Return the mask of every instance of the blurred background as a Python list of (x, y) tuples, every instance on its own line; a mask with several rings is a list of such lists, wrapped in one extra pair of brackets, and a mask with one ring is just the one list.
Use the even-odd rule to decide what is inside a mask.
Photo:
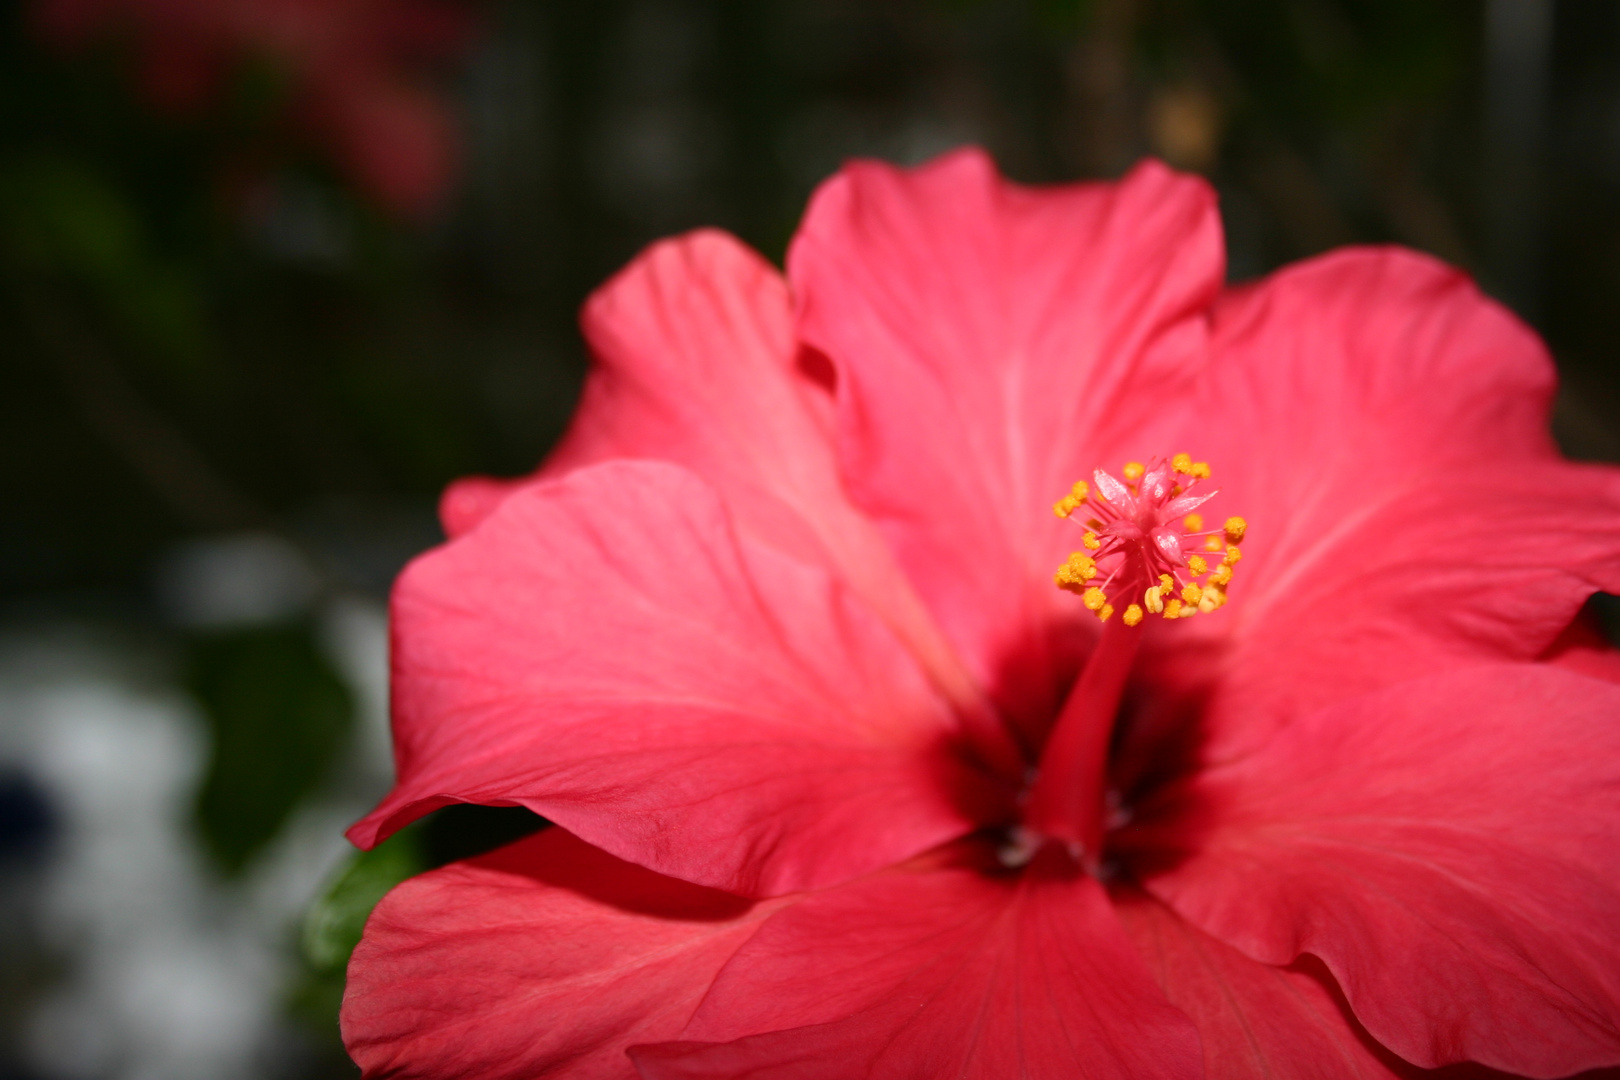
[(449, 808), (362, 858), (340, 834), (387, 786), (385, 592), (406, 558), (439, 540), (433, 503), (454, 476), (531, 470), (567, 420), (587, 362), (573, 320), (583, 296), (651, 239), (704, 224), (724, 225), (778, 261), (811, 187), (851, 155), (915, 163), (963, 142), (985, 144), (1014, 178), (1031, 182), (1115, 176), (1144, 153), (1207, 175), (1220, 192), (1235, 279), (1347, 242), (1395, 240), (1465, 266), (1549, 338), (1564, 375), (1556, 432), (1573, 457), (1620, 460), (1620, 4), (1601, 0), (3, 0), (0, 10), (0, 1080), (353, 1077), (335, 1034), (343, 966), (369, 907), (393, 881), (538, 827), (523, 811)]

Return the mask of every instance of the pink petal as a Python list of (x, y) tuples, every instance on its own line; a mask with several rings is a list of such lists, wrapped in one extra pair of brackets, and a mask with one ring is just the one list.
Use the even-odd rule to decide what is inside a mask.
[(1594, 620), (1584, 612), (1570, 624), (1541, 657), (1545, 661), (1594, 678), (1620, 683), (1620, 653), (1603, 634)]
[[(945, 693), (964, 710), (987, 713), (980, 692), (895, 564), (885, 540), (845, 495), (833, 449), (829, 390), (804, 371), (793, 336), (788, 285), (774, 268), (729, 234), (708, 229), (655, 244), (590, 297), (581, 320), (596, 360), (571, 430), (542, 472), (551, 476), (613, 458), (657, 459), (685, 465), (717, 488), (745, 533), (799, 559), (831, 569), (892, 626)], [(448, 490), (441, 513), (452, 536), (467, 531), (516, 486), (473, 477)], [(977, 735), (986, 744), (1006, 737), (984, 721)]]
[[(1216, 353), (1203, 387), (1208, 455), (1223, 490), (1241, 480), (1243, 499), (1286, 507), (1335, 518), (1334, 507), (1374, 493), (1351, 482), (1371, 470), (1374, 478), (1423, 466), (1557, 456), (1546, 426), (1555, 375), (1545, 347), (1531, 330), (1504, 308), (1482, 295), (1466, 275), (1428, 256), (1398, 248), (1350, 248), (1289, 266), (1258, 284), (1227, 292), (1215, 308), (1212, 347)], [(1310, 506), (1323, 478), (1340, 481), (1328, 507)], [(1288, 521), (1290, 537), (1310, 528)], [(1225, 462), (1244, 460), (1241, 477)]]
[(440, 521), (447, 535), (454, 538), (468, 532), (497, 509), (509, 495), (533, 482), (529, 477), (507, 480), (483, 476), (470, 476), (458, 480), (449, 485), (441, 497), (438, 510)]
[[(1469, 1063), (1428, 1070), (1406, 1063), (1371, 1038), (1352, 1015), (1331, 975), (1311, 956), (1287, 968), (1262, 964), (1198, 930), (1156, 901), (1126, 887), (1112, 893), (1121, 923), (1172, 1003), (1195, 1020), (1203, 1047), (1205, 1075), (1213, 1080), (1277, 1080), (1296, 1077), (1329, 1080), (1513, 1080), (1515, 1075)], [(1615, 1080), (1620, 1070), (1602, 1069), (1582, 1072), (1576, 1080)]]
[(366, 1077), (486, 1080), (568, 1076), (580, 1080), (634, 1077), (625, 1048), (635, 1042), (676, 1036), (721, 966), (781, 901), (750, 902), (644, 871), (589, 847), (560, 829), (550, 829), (489, 856), (424, 874), (395, 888), (374, 910), (350, 966), (341, 1023), (347, 1047)]
[(1144, 668), (1164, 688), (1201, 673), (1186, 659), (1208, 646), (1221, 650), (1204, 709), (1204, 761), (1219, 761), (1247, 751), (1292, 718), (1351, 696), (1459, 665), (1535, 658), (1546, 650), (1595, 591), (1620, 589), (1620, 469), (1550, 462), (1441, 471), (1384, 490), (1377, 505), (1359, 507), (1344, 527), (1309, 552), (1286, 555), (1260, 543), (1266, 526), (1254, 522), (1231, 591), (1232, 603), (1202, 628), (1159, 654), (1171, 666)]
[[(1227, 606), (1217, 617), (1180, 627), (1152, 677), (1161, 685), (1214, 694), (1204, 709), (1208, 760), (1244, 752), (1293, 715), (1452, 664), (1536, 657), (1557, 637), (1592, 591), (1620, 588), (1620, 470), (1559, 461), (1545, 427), (1553, 374), (1543, 347), (1531, 332), (1458, 273), (1426, 257), (1394, 249), (1351, 250), (1304, 263), (1223, 299), (1215, 314), (1215, 354), (1192, 445), (1210, 461), (1223, 493), (1215, 506), (1250, 523)], [(1208, 652), (1203, 671), (1186, 656)]]
[(1288, 1077), (1309, 1077), (1315, 1080), (1396, 1080), (1400, 1065), (1363, 1043), (1353, 1020), (1343, 1015), (1333, 993), (1308, 974), (1258, 962), (1196, 929), (1156, 901), (1128, 889), (1115, 893), (1116, 909), (1126, 931), (1171, 1003), (1190, 1017), (1199, 1029), (1205, 1076), (1222, 1080), (1271, 1080)]
[(1296, 721), (1250, 757), (1196, 777), (1139, 810), (1139, 823), (1119, 838), (1148, 888), (1189, 921), (1258, 960), (1284, 966), (1307, 952), (1326, 962), (1367, 1031), (1399, 1056), (1428, 1067), (1467, 1059), (1536, 1078), (1620, 1063), (1620, 850), (1615, 839), (1620, 803), (1620, 687), (1553, 667), (1524, 664), (1459, 669), (1348, 701)]
[(803, 1080), (950, 1077), (965, 1080), (1108, 1078), (1139, 1080), (1199, 1077), (1197, 1035), (1185, 1016), (1167, 1005), (1119, 928), (1102, 889), (1088, 876), (1058, 873), (1039, 859), (1019, 876), (962, 861), (898, 869), (807, 898), (772, 917), (727, 965), (678, 1042), (632, 1048), (632, 1057), (647, 1080), (740, 1077)]
[[(734, 512), (743, 512), (791, 554), (819, 556), (814, 530), (831, 500), (851, 512), (838, 489), (831, 445), (828, 392), (798, 371), (787, 286), (777, 271), (735, 238), (717, 230), (702, 230), (654, 244), (589, 297), (580, 318), (596, 361), (569, 432), (542, 472), (548, 476), (612, 458), (651, 458), (685, 464), (733, 497)], [(453, 536), (468, 530), (500, 504), (488, 479), (471, 478), (452, 487), (470, 487), (465, 508), (458, 506)], [(820, 512), (800, 521), (806, 486), (810, 505)], [(502, 498), (525, 482), (503, 484)]]
[(472, 533), (413, 562), (396, 585), (393, 607), (396, 789), (350, 833), (363, 847), (446, 801), (526, 806), (619, 857), (691, 881), (757, 896), (830, 883), (892, 863), (1005, 814), (1005, 795), (962, 758), (957, 719), (888, 630), (825, 573), (737, 535), (716, 494), (685, 469), (654, 462), (617, 462), (585, 469), (512, 495)]
[(1163, 454), (1170, 436), (1160, 415), (1202, 365), (1207, 308), (1220, 286), (1224, 261), (1213, 196), (1206, 184), (1148, 162), (1119, 183), (1033, 189), (1002, 182), (983, 153), (963, 150), (909, 172), (870, 162), (852, 164), (818, 191), (788, 256), (789, 275), (800, 305), (799, 333), (838, 367), (841, 460), (852, 495), (885, 528), (901, 564), (979, 680), (1028, 733), (1037, 736), (1093, 627), (1051, 584), (1052, 571), (1079, 541), (1078, 523), (1056, 519), (1050, 505), (1095, 467)]

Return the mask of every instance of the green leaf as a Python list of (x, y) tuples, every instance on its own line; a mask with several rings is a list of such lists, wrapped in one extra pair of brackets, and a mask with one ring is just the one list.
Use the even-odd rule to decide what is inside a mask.
[(329, 888), (306, 912), (302, 930), (302, 949), (305, 960), (316, 973), (341, 975), (345, 970), (350, 956), (360, 939), (366, 920), (374, 907), (393, 886), (428, 868), (415, 829), (406, 829), (368, 852), (356, 853)]
[(62, 270), (96, 281), (124, 274), (141, 259), (143, 244), (141, 225), (124, 194), (84, 164), (60, 156), (42, 155), (11, 162), (0, 176), (0, 193), (3, 197), (2, 231), (14, 250), (39, 269)]
[(30, 274), (60, 275), (88, 289), (139, 344), (171, 364), (193, 365), (204, 356), (208, 336), (200, 286), (192, 273), (154, 251), (135, 207), (120, 189), (85, 163), (54, 155), (33, 155), (0, 166), (0, 246)]
[(297, 804), (319, 784), (346, 741), (354, 722), (350, 693), (319, 650), (311, 626), (301, 623), (219, 632), (196, 640), (190, 651), (186, 682), (203, 709), (212, 734), (212, 754), (196, 800), (197, 820), (205, 846), (226, 873), (236, 874), (274, 839)]

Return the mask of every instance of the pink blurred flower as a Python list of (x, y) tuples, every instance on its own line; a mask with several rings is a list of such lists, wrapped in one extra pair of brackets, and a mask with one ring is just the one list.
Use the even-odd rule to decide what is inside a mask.
[[(1579, 620), (1591, 592), (1620, 588), (1620, 470), (1563, 462), (1544, 430), (1553, 372), (1537, 338), (1452, 269), (1400, 249), (1345, 250), (1227, 290), (1215, 200), (1205, 184), (1147, 163), (1119, 183), (1028, 189), (1002, 182), (983, 155), (964, 151), (911, 172), (858, 162), (817, 192), (782, 276), (729, 236), (706, 231), (656, 245), (591, 299), (583, 320), (598, 361), (571, 435), (534, 481), (463, 481), (442, 507), (453, 540), (408, 568), (393, 597), (397, 789), (350, 833), (362, 846), (451, 801), (527, 806), (558, 825), (496, 853), (407, 881), (375, 911), (350, 968), (344, 1037), (367, 1076), (428, 1077), (1390, 1077), (1461, 1061), (1547, 1078), (1620, 1061), (1620, 662)], [(1236, 535), (1186, 519), (1203, 460), (1250, 532), (1225, 605)], [(1127, 485), (1098, 473), (1086, 508), (1051, 504), (1096, 467), (1135, 460)], [(1167, 567), (1177, 592), (1147, 595)]]
[(196, 111), (215, 99), (227, 74), (245, 61), (265, 61), (290, 82), (290, 114), (296, 126), (331, 153), (352, 182), (395, 214), (414, 216), (432, 209), (447, 192), (457, 157), (456, 127), (446, 103), (431, 85), (434, 68), (465, 53), (474, 26), (467, 6), (445, 0), (36, 0), (35, 22), (46, 39), (70, 48), (111, 30), (129, 35), (137, 49), (142, 89), (153, 102), (170, 110)]

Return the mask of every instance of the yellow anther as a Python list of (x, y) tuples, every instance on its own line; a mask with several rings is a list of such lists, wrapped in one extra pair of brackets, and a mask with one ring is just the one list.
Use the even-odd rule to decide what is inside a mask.
[(1141, 479), (1145, 472), (1145, 467), (1141, 462), (1129, 462), (1123, 467), (1122, 474), (1127, 482), (1134, 483)]
[(1202, 599), (1203, 594), (1203, 590), (1198, 584), (1188, 584), (1183, 589), (1181, 593), (1181, 597), (1185, 603), (1194, 605), (1199, 604)]
[(1222, 562), (1227, 565), (1232, 565), (1238, 562), (1242, 557), (1240, 549), (1235, 544), (1228, 547)]
[(1144, 617), (1144, 613), (1142, 608), (1134, 603), (1127, 606), (1123, 616), (1123, 621), (1125, 625), (1134, 627), (1141, 623)]
[(1166, 603), (1163, 614), (1166, 619), (1174, 619), (1179, 617), (1183, 608), (1183, 601), (1173, 598)]
[(1182, 474), (1191, 475), (1193, 463), (1189, 453), (1177, 453), (1172, 459), (1172, 466), (1175, 471)]
[(1234, 544), (1242, 543), (1246, 532), (1247, 524), (1244, 518), (1234, 516), (1227, 519), (1224, 525), (1224, 532), (1227, 542)]
[(1160, 573), (1159, 578), (1160, 584), (1163, 591), (1168, 592), (1173, 590), (1175, 583), (1174, 579), (1170, 574), (1164, 573)]
[(1155, 614), (1163, 613), (1165, 606), (1162, 587), (1154, 586), (1144, 590), (1144, 603), (1148, 611)]
[(1220, 536), (1210, 535), (1205, 542), (1205, 550), (1212, 553), (1221, 551), (1224, 546)]
[(1188, 533), (1194, 533), (1202, 530), (1203, 526), (1203, 520), (1200, 514), (1194, 513), (1188, 513), (1184, 519), (1184, 530)]
[(1188, 567), (1194, 575), (1201, 575), (1207, 571), (1208, 565), (1205, 559), (1199, 555), (1191, 555), (1188, 560)]
[(1198, 462), (1192, 464), (1187, 474), (1197, 479), (1208, 479), (1211, 475), (1210, 465), (1204, 462)]
[(1201, 599), (1198, 604), (1198, 611), (1207, 614), (1219, 608), (1226, 600), (1226, 595), (1216, 588), (1205, 588)]
[(1100, 611), (1107, 603), (1105, 595), (1101, 589), (1096, 587), (1091, 587), (1086, 589), (1082, 597), (1084, 605), (1092, 611)]
[(1115, 610), (1114, 606), (1110, 604), (1106, 604), (1096, 613), (1101, 621), (1105, 622), (1111, 617)]
[(1066, 563), (1058, 568), (1054, 576), (1054, 580), (1058, 587), (1074, 592), (1081, 591), (1086, 582), (1095, 577), (1098, 572), (1094, 560), (1082, 553), (1077, 552), (1070, 555)]
[(1232, 575), (1232, 565), (1224, 563), (1208, 578), (1210, 584), (1219, 587), (1223, 587), (1230, 583)]
[(1070, 492), (1054, 504), (1054, 513), (1061, 518), (1066, 518), (1088, 499), (1089, 491), (1089, 486), (1084, 480), (1075, 482)]
[(1082, 540), (1083, 545), (1087, 548), (1094, 551), (1099, 549), (1102, 545), (1095, 532), (1088, 532), (1083, 535)]

